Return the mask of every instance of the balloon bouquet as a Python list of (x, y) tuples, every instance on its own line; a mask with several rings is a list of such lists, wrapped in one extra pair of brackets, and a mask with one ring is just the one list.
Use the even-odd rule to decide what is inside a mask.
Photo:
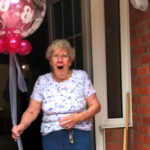
[[(44, 18), (46, 11), (46, 4), (45, 0), (0, 0), (0, 53), (9, 54), (10, 56), (10, 68), (9, 73), (10, 71), (9, 80), (10, 101), (11, 111), (12, 121), (13, 125), (16, 125), (17, 121), (17, 110), (16, 112), (17, 104), (16, 100), (17, 82), (19, 88), (22, 92), (26, 92), (27, 90), (26, 85), (17, 60), (16, 53), (20, 55), (26, 55), (30, 53), (32, 48), (30, 42), (24, 39), (23, 38), (27, 37), (33, 33), (38, 29), (42, 22)], [(17, 141), (19, 150), (23, 150), (21, 142), (21, 138)], [(17, 68), (18, 74), (17, 76), (16, 70)]]

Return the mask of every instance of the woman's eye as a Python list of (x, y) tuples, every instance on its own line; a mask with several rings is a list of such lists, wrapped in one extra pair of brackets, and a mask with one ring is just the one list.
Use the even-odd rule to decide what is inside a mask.
[(63, 58), (66, 58), (68, 56), (66, 55), (62, 55)]
[(59, 56), (57, 55), (53, 55), (53, 57), (57, 58)]

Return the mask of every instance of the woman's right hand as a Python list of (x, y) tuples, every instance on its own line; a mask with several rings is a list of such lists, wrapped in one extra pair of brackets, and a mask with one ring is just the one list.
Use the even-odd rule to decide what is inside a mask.
[(24, 130), (24, 127), (20, 124), (16, 126), (13, 126), (12, 131), (12, 138), (15, 140), (13, 141), (17, 141), (19, 138), (20, 134), (22, 134)]

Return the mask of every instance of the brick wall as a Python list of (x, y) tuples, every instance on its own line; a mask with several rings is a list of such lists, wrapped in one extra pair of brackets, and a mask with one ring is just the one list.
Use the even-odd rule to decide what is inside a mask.
[[(123, 129), (107, 129), (105, 132), (106, 149), (107, 150), (123, 150)], [(128, 144), (128, 150), (133, 150), (133, 143), (132, 145), (133, 137), (132, 139), (133, 135), (132, 129), (133, 128), (129, 129)]]
[(123, 134), (123, 130), (121, 129), (117, 129), (111, 130), (113, 129), (109, 129), (105, 131), (105, 135), (106, 139), (105, 138), (106, 142), (106, 150), (122, 150), (123, 144), (122, 145)]
[[(130, 128), (129, 133), (129, 141), (128, 150), (150, 150), (150, 0), (149, 3), (149, 8), (147, 11), (143, 12), (139, 10), (133, 8), (131, 4), (130, 5), (130, 24), (131, 46), (131, 58), (132, 78), (132, 92), (133, 96), (132, 100), (133, 110), (133, 128)], [(106, 143), (106, 150), (123, 150), (123, 129), (109, 129), (107, 130), (106, 131), (105, 137)]]
[(130, 5), (130, 19), (131, 39), (131, 53), (132, 73), (132, 92), (133, 96), (132, 100), (133, 108), (133, 121), (134, 125), (133, 130), (133, 150), (150, 150), (150, 5), (149, 3), (149, 8), (147, 11), (143, 12), (135, 9)]

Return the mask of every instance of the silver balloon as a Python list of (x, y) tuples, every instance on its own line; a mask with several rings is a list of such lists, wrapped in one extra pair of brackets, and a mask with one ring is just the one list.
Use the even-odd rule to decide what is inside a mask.
[(44, 19), (44, 18), (46, 11), (46, 1), (44, 0), (33, 0), (34, 8), (35, 6), (35, 11), (32, 25), (30, 25), (32, 26), (28, 28), (30, 29), (25, 30), (27, 31), (22, 32), (21, 36), (24, 38), (30, 35), (36, 31), (40, 26)]
[(38, 29), (42, 22), (43, 22), (46, 11), (46, 1), (44, 0), (1, 0), (0, 3), (0, 37), (5, 38), (6, 38), (10, 36), (17, 36), (20, 38), (24, 38), (30, 35), (36, 31)]

